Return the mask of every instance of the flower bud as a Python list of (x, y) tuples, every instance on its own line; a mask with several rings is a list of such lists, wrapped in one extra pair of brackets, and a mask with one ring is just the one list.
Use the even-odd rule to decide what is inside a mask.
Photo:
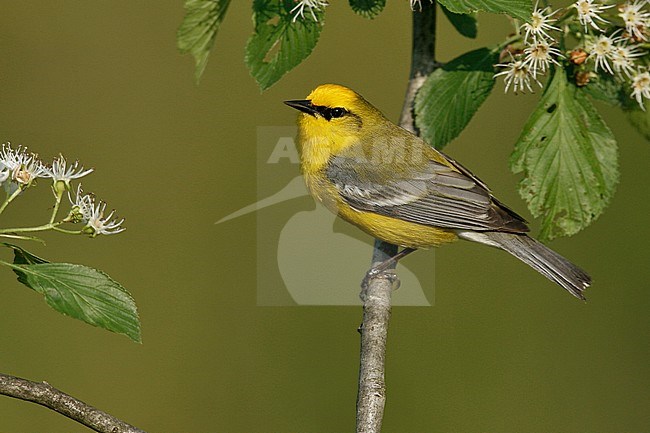
[(588, 53), (582, 49), (578, 48), (570, 52), (569, 57), (570, 62), (574, 64), (579, 65), (583, 64), (587, 59), (588, 57)]
[(583, 87), (587, 85), (589, 83), (591, 76), (590, 72), (584, 71), (577, 71), (575, 75), (575, 79), (577, 87)]

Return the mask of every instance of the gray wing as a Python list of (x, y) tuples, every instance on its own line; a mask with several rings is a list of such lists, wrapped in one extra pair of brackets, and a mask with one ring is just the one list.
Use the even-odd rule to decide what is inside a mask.
[[(411, 171), (396, 170), (389, 175), (390, 179), (386, 180), (386, 168), (343, 156), (338, 156), (331, 159), (326, 169), (326, 176), (336, 187), (341, 197), (353, 208), (396, 218), (410, 222), (457, 230), (524, 232), (529, 230), (524, 219), (503, 205), (491, 195), (485, 184), (460, 165), (457, 171), (443, 164), (430, 160), (416, 169), (408, 169)], [(450, 160), (450, 164), (456, 165), (455, 161)]]

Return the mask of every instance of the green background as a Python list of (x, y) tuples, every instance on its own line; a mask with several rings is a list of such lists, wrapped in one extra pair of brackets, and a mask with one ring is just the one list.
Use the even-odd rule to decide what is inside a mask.
[[(4, 2), (0, 19), (0, 140), (26, 145), (48, 160), (59, 152), (97, 170), (83, 184), (127, 217), (125, 234), (94, 239), (47, 235), (48, 246), (28, 245), (29, 249), (53, 261), (81, 263), (103, 269), (129, 289), (137, 300), (143, 325), (143, 345), (54, 313), (37, 294), (18, 284), (8, 269), (0, 274), (0, 372), (44, 381), (150, 432), (341, 432), (353, 430), (361, 311), (356, 307), (256, 307), (256, 214), (251, 214), (224, 225), (213, 225), (216, 220), (256, 200), (256, 127), (272, 125), (291, 126), (296, 115), (280, 101), (304, 97), (320, 82), (337, 82), (355, 88), (395, 121), (400, 113), (410, 59), (410, 13), (407, 1), (389, 1), (385, 11), (373, 22), (354, 15), (345, 1), (336, 1), (327, 10), (327, 23), (313, 56), (262, 95), (244, 67), (243, 50), (252, 28), (249, 2), (237, 1), (231, 4), (200, 87), (193, 83), (193, 60), (176, 52), (174, 35), (183, 15), (182, 2), (108, 1)], [(621, 183), (609, 209), (594, 225), (575, 237), (550, 244), (590, 272), (595, 280), (586, 304), (578, 301), (505, 253), (469, 243), (459, 243), (436, 251), (435, 306), (394, 308), (388, 345), (385, 432), (650, 432), (650, 324), (648, 194), (650, 147), (618, 111), (600, 107), (620, 143)], [(481, 176), (503, 201), (527, 216), (506, 159), (538, 95), (504, 95), (502, 81), (467, 129), (446, 151)], [(88, 432), (76, 423), (35, 405), (0, 396), (0, 433)], [(466, 50), (500, 42), (511, 30), (505, 17), (480, 14), (479, 40), (462, 39), (440, 16), (439, 59), (445, 61)], [(2, 227), (40, 223), (48, 214), (50, 191), (44, 182), (3, 214)], [(431, 252), (408, 260), (432, 260)]]

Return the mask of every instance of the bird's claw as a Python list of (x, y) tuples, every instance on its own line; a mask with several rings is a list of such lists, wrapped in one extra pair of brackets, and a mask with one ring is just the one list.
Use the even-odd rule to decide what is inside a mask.
[(392, 290), (397, 290), (400, 286), (400, 281), (394, 269), (390, 269), (384, 270), (380, 269), (372, 268), (365, 275), (361, 284), (362, 292), (363, 294), (368, 288), (369, 284), (371, 280), (376, 279), (383, 279), (388, 280), (391, 284)]

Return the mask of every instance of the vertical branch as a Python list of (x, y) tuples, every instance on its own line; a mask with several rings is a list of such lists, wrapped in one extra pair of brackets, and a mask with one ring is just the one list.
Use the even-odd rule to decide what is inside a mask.
[[(363, 320), (360, 328), (361, 338), (359, 380), (357, 402), (356, 433), (380, 433), (385, 403), (385, 387), (384, 374), (386, 342), (391, 311), (391, 294), (393, 286), (391, 281), (380, 274), (369, 280), (367, 285), (362, 289), (361, 296), (363, 304)], [(372, 259), (373, 266), (389, 258), (397, 253), (397, 246), (376, 240)]]
[[(367, 286), (363, 288), (361, 295), (363, 303), (363, 321), (359, 330), (361, 334), (361, 344), (358, 397), (357, 402), (356, 433), (377, 433), (381, 431), (386, 395), (385, 382), (384, 378), (386, 342), (391, 312), (391, 295), (394, 282), (380, 274), (369, 280)], [(417, 134), (413, 110), (415, 96), (427, 77), (437, 66), (435, 59), (435, 46), (436, 12), (435, 1), (431, 4), (425, 1), (422, 5), (422, 10), (413, 12), (413, 33), (411, 70), (400, 120), (400, 126)], [(398, 247), (376, 239), (372, 259), (373, 266), (397, 254)]]
[(421, 12), (417, 11), (413, 12), (412, 56), (410, 76), (405, 96), (405, 99), (400, 119), (400, 126), (414, 133), (418, 133), (414, 120), (413, 109), (415, 97), (417, 92), (422, 86), (427, 76), (431, 74), (439, 65), (435, 60), (436, 4), (424, 4)]

